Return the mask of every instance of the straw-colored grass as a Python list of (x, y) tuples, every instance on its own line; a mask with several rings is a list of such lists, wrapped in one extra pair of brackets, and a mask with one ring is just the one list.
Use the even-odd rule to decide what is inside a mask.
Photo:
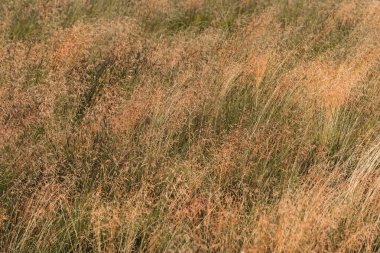
[(0, 4), (0, 252), (376, 252), (380, 251), (380, 2), (376, 0), (291, 0), (86, 0), (47, 1), (43, 0), (3, 0)]

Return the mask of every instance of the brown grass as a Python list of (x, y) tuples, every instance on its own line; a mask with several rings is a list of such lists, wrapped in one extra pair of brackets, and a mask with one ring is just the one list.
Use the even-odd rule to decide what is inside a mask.
[(333, 0), (255, 1), (219, 0), (151, 1), (119, 0), (15, 1), (3, 0), (0, 7), (0, 252), (315, 252), (380, 252), (380, 4), (376, 0), (350, 1)]

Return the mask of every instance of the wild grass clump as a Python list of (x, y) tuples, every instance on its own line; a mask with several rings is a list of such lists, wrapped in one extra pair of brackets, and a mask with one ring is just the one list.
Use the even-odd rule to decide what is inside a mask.
[(26, 1), (3, 1), (0, 6), (0, 176), (0, 252), (144, 252), (148, 251), (253, 252), (376, 252), (380, 250), (380, 180), (380, 95), (379, 4), (375, 1), (302, 0), (286, 1), (188, 0), (127, 1), (123, 0), (51, 1), (30, 0)]
[(205, 1), (186, 1), (169, 3), (169, 0), (166, 4), (170, 5), (171, 8), (167, 9), (158, 9), (151, 13), (147, 13), (145, 17), (142, 21), (142, 26), (150, 33), (163, 33), (174, 34), (184, 30), (189, 30), (193, 32), (198, 33), (210, 27), (221, 29), (225, 34), (229, 34), (240, 23), (244, 22), (247, 16), (257, 12), (262, 8), (263, 4), (256, 1), (212, 0), (207, 0)]

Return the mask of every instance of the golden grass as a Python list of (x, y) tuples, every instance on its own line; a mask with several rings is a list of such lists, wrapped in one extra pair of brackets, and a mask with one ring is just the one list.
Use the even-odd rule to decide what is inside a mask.
[(147, 1), (123, 0), (12, 1), (4, 0), (0, 7), (0, 252), (306, 252), (379, 252), (380, 246), (380, 5), (376, 0), (351, 1), (335, 0), (254, 1), (220, 0)]

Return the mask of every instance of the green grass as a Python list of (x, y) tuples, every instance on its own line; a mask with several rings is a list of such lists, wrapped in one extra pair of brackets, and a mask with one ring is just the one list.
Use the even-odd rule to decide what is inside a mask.
[(76, 22), (83, 21), (94, 21), (100, 18), (107, 18), (109, 19), (128, 16), (130, 9), (133, 5), (133, 1), (127, 0), (92, 0), (84, 2), (76, 0), (66, 7), (64, 12), (64, 16), (61, 23), (62, 27), (67, 28), (73, 26)]
[(326, 35), (314, 43), (311, 49), (310, 48), (310, 53), (311, 57), (314, 57), (325, 52), (329, 50), (333, 50), (335, 48), (339, 46), (342, 47), (342, 43), (347, 50), (347, 46), (344, 43), (346, 39), (347, 40), (350, 34), (353, 30), (355, 26), (351, 23), (344, 23), (338, 22), (335, 26), (332, 31), (331, 31)]
[[(16, 71), (1, 77), (1, 128), (8, 136), (0, 150), (0, 216), (0, 248), (2, 252), (119, 252), (174, 251), (227, 252), (256, 250), (260, 252), (301, 252), (327, 250), (343, 250), (352, 235), (361, 235), (349, 251), (359, 251), (366, 247), (377, 250), (379, 241), (377, 193), (378, 136), (380, 132), (379, 63), (368, 56), (368, 71), (357, 70), (361, 80), (352, 77), (353, 87), (337, 106), (326, 103), (332, 95), (323, 83), (336, 81), (334, 74), (314, 78), (321, 64), (336, 64), (336, 68), (366, 64), (356, 53), (371, 46), (367, 42), (373, 39), (366, 17), (357, 17), (357, 22), (340, 22), (333, 18), (340, 6), (340, 1), (260, 1), (208, 0), (187, 8), (183, 2), (169, 1), (167, 7), (139, 9), (144, 2), (91, 0), (87, 1), (72, 1), (64, 6), (46, 5), (46, 13), (57, 13), (56, 17), (44, 16), (34, 0), (24, 3), (7, 1), (5, 10), (11, 19), (3, 21), (6, 28), (1, 71)], [(55, 61), (55, 56), (65, 46), (81, 51), (63, 67)], [(77, 35), (77, 23), (99, 35), (85, 39)], [(36, 55), (42, 46), (48, 53)], [(311, 85), (303, 81), (316, 80)], [(362, 231), (370, 231), (361, 238)]]
[(249, 1), (245, 4), (232, 0), (207, 0), (200, 6), (189, 8), (184, 8), (178, 4), (176, 11), (167, 13), (155, 13), (152, 17), (147, 20), (142, 20), (143, 24), (147, 32), (156, 33), (163, 33), (175, 34), (181, 31), (187, 31), (199, 33), (210, 27), (220, 29), (229, 35), (235, 28), (239, 21), (242, 21), (246, 17), (263, 7), (255, 1)]
[(40, 22), (40, 16), (37, 10), (28, 9), (29, 4), (25, 4), (25, 6), (20, 7), (20, 9), (13, 14), (12, 20), (8, 29), (8, 33), (9, 39), (14, 40), (38, 39), (42, 32), (42, 26)]

